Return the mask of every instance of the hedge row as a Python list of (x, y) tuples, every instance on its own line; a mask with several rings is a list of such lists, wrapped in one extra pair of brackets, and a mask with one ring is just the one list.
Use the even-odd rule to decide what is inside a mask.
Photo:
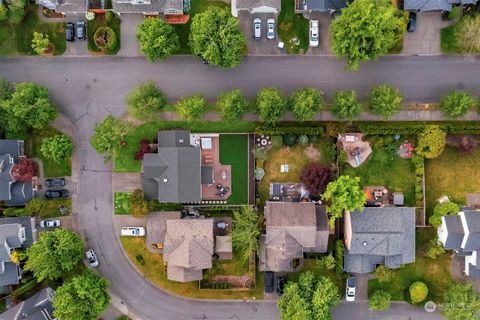
[(468, 134), (480, 134), (480, 122), (431, 122), (427, 123), (423, 122), (422, 123), (402, 122), (391, 122), (387, 123), (383, 122), (359, 122), (355, 123), (355, 127), (358, 131), (368, 135), (379, 135), (402, 134), (418, 134), (422, 132), (427, 125), (438, 124), (442, 130), (443, 130), (448, 134), (455, 134), (459, 133)]

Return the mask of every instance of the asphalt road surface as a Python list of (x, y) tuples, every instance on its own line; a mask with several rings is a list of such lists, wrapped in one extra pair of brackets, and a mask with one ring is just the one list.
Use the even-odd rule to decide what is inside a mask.
[[(363, 96), (371, 86), (382, 83), (388, 83), (399, 87), (405, 95), (407, 101), (434, 101), (446, 91), (456, 88), (468, 89), (477, 94), (480, 88), (480, 64), (478, 58), (468, 57), (389, 57), (362, 66), (358, 73), (345, 72), (343, 64), (330, 57), (310, 57), (290, 56), (286, 57), (249, 57), (235, 70), (224, 70), (204, 65), (198, 60), (188, 57), (176, 57), (162, 63), (148, 64), (141, 58), (115, 58), (111, 57), (91, 58), (14, 58), (0, 59), (0, 75), (11, 81), (34, 81), (48, 87), (52, 99), (61, 111), (72, 120), (78, 133), (77, 140), (79, 173), (77, 205), (74, 211), (88, 246), (96, 249), (100, 260), (99, 272), (110, 280), (112, 291), (124, 307), (142, 319), (234, 319), (278, 319), (279, 315), (275, 303), (262, 301), (205, 301), (185, 299), (164, 292), (151, 284), (136, 271), (124, 255), (113, 225), (112, 183), (111, 168), (88, 144), (95, 124), (109, 114), (119, 116), (125, 113), (124, 95), (140, 82), (151, 79), (156, 81), (172, 100), (200, 91), (212, 100), (220, 91), (239, 87), (251, 98), (260, 87), (277, 86), (288, 92), (302, 86), (316, 86), (330, 96), (336, 89), (354, 88)], [(436, 319), (440, 315), (427, 313), (421, 308), (415, 308), (406, 304), (394, 304), (388, 312), (374, 313), (370, 312), (366, 303), (342, 303), (332, 311), (335, 319)]]

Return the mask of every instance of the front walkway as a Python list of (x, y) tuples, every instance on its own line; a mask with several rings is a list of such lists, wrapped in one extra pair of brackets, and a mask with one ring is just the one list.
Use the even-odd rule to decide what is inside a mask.
[(120, 15), (121, 23), (121, 48), (117, 54), (117, 56), (130, 57), (143, 56), (139, 48), (139, 45), (136, 36), (136, 32), (137, 26), (143, 22), (143, 15), (139, 13), (135, 14), (124, 14)]

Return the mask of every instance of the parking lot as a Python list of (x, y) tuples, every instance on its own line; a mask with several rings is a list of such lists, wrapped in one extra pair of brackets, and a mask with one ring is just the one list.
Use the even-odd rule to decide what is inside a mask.
[[(246, 11), (240, 11), (238, 15), (241, 30), (245, 35), (247, 41), (248, 53), (251, 54), (265, 55), (278, 54), (282, 53), (281, 49), (278, 48), (278, 44), (280, 40), (278, 36), (277, 29), (278, 28), (277, 15), (272, 13), (264, 13), (252, 14)], [(254, 39), (253, 32), (253, 20), (256, 18), (260, 18), (262, 22), (261, 37), (260, 39)], [(275, 20), (275, 35), (274, 39), (267, 39), (266, 32), (267, 34), (267, 19), (272, 18)]]
[[(66, 50), (64, 55), (78, 56), (79, 55), (87, 55), (89, 54), (87, 40), (78, 40), (77, 38), (76, 31), (76, 27), (75, 30), (75, 41), (67, 41), (67, 45)], [(67, 14), (66, 17), (66, 22), (71, 22), (75, 24), (75, 27), (78, 21), (83, 21), (86, 23), (85, 15), (83, 14)]]

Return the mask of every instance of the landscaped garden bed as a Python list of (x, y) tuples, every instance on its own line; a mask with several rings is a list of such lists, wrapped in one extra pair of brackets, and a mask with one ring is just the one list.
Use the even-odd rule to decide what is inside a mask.
[[(51, 199), (47, 200), (47, 211), (39, 217), (42, 218), (50, 218), (68, 215), (70, 215), (72, 210), (72, 202), (71, 198), (67, 198), (69, 199)], [(67, 214), (62, 214), (59, 209), (59, 206), (65, 206), (68, 210), (67, 209)]]
[[(106, 14), (96, 14), (95, 19), (87, 22), (87, 30), (88, 50), (95, 53), (100, 54), (106, 54), (113, 55), (117, 53), (120, 49), (121, 45), (121, 19), (115, 14), (113, 14), (111, 20), (109, 21), (105, 18)], [(100, 34), (100, 30), (105, 30), (103, 39), (108, 39), (108, 44), (103, 41), (99, 42)], [(103, 45), (103, 48), (99, 47), (97, 44)], [(98, 39), (96, 44), (95, 39)]]

